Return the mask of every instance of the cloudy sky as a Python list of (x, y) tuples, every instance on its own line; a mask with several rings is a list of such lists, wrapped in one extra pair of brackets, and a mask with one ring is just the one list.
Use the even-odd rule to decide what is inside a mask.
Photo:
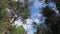
[[(37, 19), (33, 21), (35, 21), (38, 25), (39, 24), (39, 20), (36, 18), (38, 18), (38, 14), (40, 10), (39, 9), (40, 5), (39, 0), (34, 0), (34, 2), (32, 6), (30, 6), (31, 16), (31, 17), (32, 19), (28, 19), (26, 20), (27, 22), (27, 24), (32, 24), (33, 20), (31, 20), (33, 19)], [(33, 33), (37, 31), (38, 30), (32, 27), (34, 26), (30, 25), (23, 24), (23, 28), (27, 31), (27, 34), (35, 34)], [(22, 24), (22, 21), (18, 20), (14, 22), (16, 23), (14, 24), (18, 24), (16, 25), (18, 26)], [(40, 14), (39, 13), (39, 15), (40, 15)]]
[[(47, 4), (45, 3), (43, 5), (41, 5), (43, 3), (39, 2), (39, 0), (33, 0), (34, 2), (32, 6), (30, 6), (30, 11), (31, 11), (31, 18), (34, 19), (37, 24), (39, 24), (46, 21), (45, 20), (43, 16), (43, 19), (41, 19), (41, 21), (40, 21), (37, 19), (38, 18), (38, 15), (41, 16), (40, 14), (38, 14), (40, 10), (39, 10), (39, 8), (46, 7)], [(32, 25), (27, 25), (25, 24), (25, 25), (23, 25), (24, 29), (28, 31), (27, 34), (34, 34), (35, 31), (37, 30), (32, 27)], [(22, 21), (20, 20), (15, 21), (15, 24), (17, 24), (18, 26), (22, 24)], [(53, 7), (57, 6), (53, 3), (49, 3), (48, 6)], [(31, 19), (27, 19), (27, 23), (30, 24), (33, 22)], [(32, 0), (29, 0), (31, 2)], [(42, 21), (42, 20), (44, 20)], [(27, 29), (28, 28), (28, 29)]]

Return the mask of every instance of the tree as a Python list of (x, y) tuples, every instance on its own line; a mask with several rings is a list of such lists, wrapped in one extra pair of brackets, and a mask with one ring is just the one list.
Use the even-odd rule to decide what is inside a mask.
[[(48, 29), (51, 34), (59, 34), (60, 33), (59, 29), (60, 31), (60, 26), (59, 28), (60, 24), (59, 25), (60, 21), (60, 17), (59, 16), (55, 16), (57, 15), (53, 12), (55, 11), (50, 10), (49, 7), (46, 7), (43, 11), (44, 16), (47, 17), (46, 22), (46, 23), (48, 27), (47, 29)], [(49, 29), (49, 27), (50, 27), (50, 28)]]
[[(28, 18), (30, 16), (29, 8), (28, 8), (28, 4), (26, 0), (25, 3), (21, 3), (18, 1), (18, 2), (12, 1), (12, 0), (0, 0), (1, 3), (0, 3), (0, 32), (1, 32), (1, 34), (12, 34), (12, 32), (15, 34), (14, 32), (15, 32), (15, 29), (17, 30), (18, 29), (21, 27), (19, 27), (16, 29), (15, 26), (12, 26), (13, 23), (14, 23), (14, 21), (19, 17), (23, 18), (23, 23), (25, 19)], [(8, 8), (10, 11), (11, 12), (9, 15), (8, 11), (5, 9)], [(11, 23), (12, 17), (14, 20)], [(23, 34), (23, 32), (19, 32)], [(17, 17), (15, 15), (17, 15)], [(22, 27), (21, 28), (23, 30)], [(16, 32), (17, 34), (18, 32)], [(13, 30), (13, 31), (12, 31)]]
[(14, 34), (26, 34), (26, 33), (23, 27), (22, 26), (18, 26), (16, 29)]

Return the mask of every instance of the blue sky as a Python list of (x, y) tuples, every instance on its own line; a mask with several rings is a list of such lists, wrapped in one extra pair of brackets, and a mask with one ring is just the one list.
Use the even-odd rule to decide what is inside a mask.
[(31, 9), (31, 17), (35, 19), (36, 17), (37, 19), (37, 14), (39, 11), (39, 9), (34, 6), (32, 6)]
[[(45, 22), (44, 16), (43, 18), (42, 16), (43, 20), (42, 18), (40, 22), (38, 19), (35, 18), (38, 18), (38, 14), (40, 10), (38, 9), (46, 6), (46, 4), (42, 5), (41, 6), (41, 2), (38, 1), (40, 0), (34, 0), (34, 2), (32, 6), (30, 6), (31, 16), (31, 18), (36, 19), (36, 21), (35, 19), (36, 23), (40, 24), (41, 23)], [(26, 34), (34, 34), (34, 33), (36, 29), (34, 29), (32, 25), (25, 25), (27, 24), (23, 25), (24, 29), (26, 30), (30, 30), (26, 32), (28, 33)], [(53, 7), (57, 6), (53, 3), (49, 3), (48, 6)], [(17, 22), (16, 20), (16, 25), (17, 23), (19, 27), (20, 21), (22, 25), (22, 21), (18, 20)], [(29, 20), (28, 18), (27, 23), (31, 24), (32, 22), (30, 18)], [(31, 1), (32, 1), (33, 0), (31, 0)], [(39, 15), (40, 15), (40, 14), (39, 13)], [(27, 28), (28, 28), (29, 29), (27, 29)]]
[[(41, 2), (39, 2), (39, 0), (33, 0), (34, 2), (32, 6), (30, 6), (30, 11), (31, 11), (31, 18), (35, 19), (38, 18), (38, 15), (37, 14), (38, 14), (38, 12), (40, 11), (39, 8), (45, 7), (46, 6), (46, 4), (43, 5), (41, 5)], [(56, 4), (53, 2), (48, 3), (48, 5), (49, 7), (56, 7)], [(29, 0), (31, 2), (32, 0)], [(39, 21), (36, 21), (36, 22), (39, 22)], [(18, 25), (19, 23), (17, 23)], [(40, 14), (39, 14), (40, 15)], [(17, 22), (18, 22), (18, 21)], [(41, 21), (40, 22), (41, 22)]]
[(51, 2), (47, 4), (45, 2), (42, 6), (41, 3), (40, 4), (39, 0), (35, 0), (35, 4), (34, 2), (33, 4), (30, 8), (31, 12), (31, 16), (34, 20), (35, 19), (38, 17), (37, 15), (40, 10), (38, 9), (40, 8), (48, 6), (47, 5), (51, 8), (57, 7), (55, 6), (57, 5), (53, 2)]
[[(33, 4), (30, 8), (31, 12), (31, 16), (34, 20), (35, 19), (38, 17), (37, 14), (39, 12), (39, 8), (38, 8), (39, 5), (35, 5), (38, 4), (36, 3), (40, 4), (38, 2), (38, 0), (35, 0), (35, 4), (33, 3)], [(37, 7), (36, 7), (36, 6), (37, 6)]]
[(31, 17), (34, 19), (38, 18), (37, 14), (40, 12), (39, 8), (41, 8), (46, 7), (46, 3), (44, 4), (43, 4), (38, 0), (34, 0), (34, 2), (32, 6), (30, 7), (31, 13)]

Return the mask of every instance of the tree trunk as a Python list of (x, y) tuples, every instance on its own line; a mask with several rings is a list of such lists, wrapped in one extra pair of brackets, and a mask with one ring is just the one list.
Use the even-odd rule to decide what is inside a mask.
[(6, 34), (6, 30), (5, 29), (2, 33), (2, 34)]

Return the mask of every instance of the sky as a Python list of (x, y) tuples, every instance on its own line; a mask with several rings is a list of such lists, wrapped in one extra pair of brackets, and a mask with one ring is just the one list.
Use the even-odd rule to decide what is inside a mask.
[[(49, 2), (48, 4), (45, 3), (43, 4), (43, 3), (39, 2), (39, 0), (34, 0), (34, 2), (32, 6), (30, 6), (30, 10), (31, 10), (31, 17), (36, 22), (37, 25), (39, 25), (39, 24), (43, 24), (45, 21), (46, 18), (42, 16), (42, 14), (41, 13), (39, 14), (40, 11), (47, 6), (50, 7), (52, 10), (55, 10), (56, 7), (56, 4), (54, 2)], [(32, 29), (33, 27), (31, 26), (32, 28), (30, 29), (29, 31), (27, 31), (27, 34), (30, 34), (31, 33), (31, 34), (34, 34), (34, 32), (36, 32), (37, 29)], [(37, 18), (42, 16), (42, 18), (40, 18), (40, 20), (38, 19)], [(30, 20), (28, 21), (29, 22)], [(53, 9), (54, 8), (54, 9)], [(39, 10), (40, 9), (40, 10)], [(28, 27), (29, 28), (29, 27)], [(32, 29), (32, 30), (31, 29)], [(34, 31), (35, 30), (35, 31)]]
[[(27, 21), (27, 24), (30, 24), (30, 25), (23, 24), (23, 28), (27, 31), (27, 34), (34, 34), (34, 32), (36, 32), (38, 30), (33, 28), (33, 26), (31, 24), (32, 24), (33, 20), (37, 23), (37, 25), (42, 23), (45, 22), (45, 18), (44, 17), (40, 18), (40, 20), (38, 19), (37, 18), (42, 16), (42, 14), (39, 14), (40, 10), (39, 9), (45, 8), (47, 4), (45, 3), (43, 4), (41, 2), (39, 2), (39, 0), (33, 0), (34, 2), (32, 6), (30, 6), (31, 16), (32, 19), (29, 18), (25, 20)], [(55, 3), (52, 2), (51, 3), (48, 3), (48, 5), (50, 8), (53, 8), (56, 7)], [(17, 26), (20, 26), (22, 24), (22, 21), (20, 20), (15, 21), (15, 24), (17, 24)], [(31, 2), (32, 0), (29, 0)], [(32, 19), (34, 19), (32, 20)]]
[[(38, 9), (41, 8), (43, 6), (40, 4), (39, 0), (34, 0), (34, 2), (32, 6), (30, 6), (30, 10), (31, 10), (31, 17), (32, 19), (29, 18), (25, 20), (27, 21), (27, 24), (29, 24), (29, 25), (23, 24), (23, 28), (27, 31), (27, 34), (34, 34), (34, 32), (36, 32), (37, 30), (36, 28), (33, 28), (33, 25), (32, 25), (33, 20), (38, 24), (40, 24), (38, 19), (37, 19), (38, 18), (38, 15), (42, 16), (40, 14), (38, 14), (40, 10)], [(17, 24), (17, 26), (18, 26), (22, 24), (22, 22), (19, 21), (19, 20), (15, 21), (15, 24)], [(41, 7), (40, 6), (41, 5)], [(32, 19), (34, 19), (32, 20)]]
[(40, 3), (39, 0), (34, 0), (34, 2), (32, 6), (30, 7), (31, 13), (31, 18), (35, 19), (38, 18), (38, 13), (41, 11), (38, 9), (41, 9), (47, 5), (45, 4), (42, 5), (41, 1)]

